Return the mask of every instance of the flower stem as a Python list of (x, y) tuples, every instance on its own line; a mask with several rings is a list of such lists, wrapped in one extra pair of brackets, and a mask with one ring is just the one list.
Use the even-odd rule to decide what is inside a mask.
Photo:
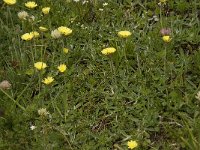
[(21, 109), (24, 111), (25, 111), (25, 108), (21, 105), (15, 100), (7, 93), (3, 90), (0, 88), (1, 91), (10, 99)]

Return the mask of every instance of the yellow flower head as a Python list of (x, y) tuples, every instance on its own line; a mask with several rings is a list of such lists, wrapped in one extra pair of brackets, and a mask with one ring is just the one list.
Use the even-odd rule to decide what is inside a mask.
[(54, 78), (49, 76), (48, 77), (43, 79), (42, 81), (43, 83), (48, 85), (49, 84), (53, 82), (54, 80)]
[(160, 2), (165, 3), (168, 1), (166, 0), (160, 0)]
[(44, 14), (46, 14), (44, 15), (49, 14), (50, 8), (51, 7), (46, 7), (42, 8), (43, 15)]
[(14, 5), (16, 2), (16, 0), (3, 0), (6, 4), (10, 5)]
[(44, 32), (47, 31), (48, 31), (48, 29), (42, 26), (41, 27), (40, 25), (39, 30)]
[(58, 28), (58, 31), (62, 34), (66, 36), (71, 34), (72, 32), (73, 31), (69, 28), (62, 26)]
[(164, 36), (162, 37), (163, 41), (167, 43), (171, 41), (171, 37), (169, 36)]
[(106, 48), (101, 51), (102, 54), (107, 55), (114, 53), (116, 50), (115, 48), (111, 47), (107, 48)]
[(119, 31), (118, 34), (118, 36), (122, 38), (126, 38), (130, 36), (131, 36), (132, 33), (128, 31)]
[(62, 64), (57, 67), (57, 68), (61, 73), (65, 72), (67, 67), (66, 66), (65, 64)]
[(133, 149), (137, 147), (138, 145), (139, 144), (135, 141), (130, 140), (130, 141), (127, 142), (128, 147), (129, 149)]
[(47, 67), (46, 63), (42, 62), (36, 62), (35, 64), (34, 62), (34, 67), (39, 70), (45, 69)]
[(30, 1), (26, 3), (25, 2), (25, 6), (29, 8), (33, 8), (37, 7), (37, 5), (34, 1)]
[(36, 38), (40, 36), (40, 34), (36, 31), (31, 32), (29, 33), (32, 34), (34, 38)]
[(63, 48), (63, 51), (66, 55), (69, 51), (69, 49), (67, 48)]
[(34, 35), (30, 33), (26, 33), (22, 35), (21, 38), (23, 40), (27, 41), (31, 40), (34, 36)]

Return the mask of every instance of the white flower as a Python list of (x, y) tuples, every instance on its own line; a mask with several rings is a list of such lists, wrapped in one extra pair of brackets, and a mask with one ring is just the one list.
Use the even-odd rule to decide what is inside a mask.
[(79, 0), (72, 0), (75, 2), (79, 2)]
[(49, 112), (45, 109), (47, 108), (42, 108), (38, 110), (38, 114), (41, 116), (45, 116), (49, 115)]
[(82, 3), (83, 5), (89, 2), (88, 0), (84, 0)]
[(26, 11), (22, 11), (18, 13), (18, 15), (19, 19), (23, 20), (27, 20), (25, 19), (29, 16), (27, 12)]
[(59, 29), (56, 29), (51, 32), (51, 36), (54, 38), (60, 38), (61, 37), (61, 33), (57, 30)]
[(29, 22), (33, 22), (35, 19), (35, 17), (33, 15), (29, 17)]
[(103, 3), (103, 7), (108, 5), (108, 3)]
[(32, 130), (36, 129), (37, 127), (33, 125), (31, 125), (30, 128)]
[(99, 8), (99, 11), (103, 11), (103, 9), (101, 8)]

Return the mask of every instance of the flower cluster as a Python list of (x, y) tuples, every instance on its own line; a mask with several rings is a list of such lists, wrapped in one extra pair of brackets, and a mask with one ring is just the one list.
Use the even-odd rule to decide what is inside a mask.
[(42, 62), (36, 62), (34, 65), (34, 66), (37, 70), (41, 70), (46, 68), (47, 67), (46, 63)]
[[(133, 34), (129, 31), (125, 30), (121, 31), (120, 31), (116, 34), (121, 38), (127, 38), (131, 36)], [(105, 48), (100, 52), (105, 55), (109, 55), (116, 52), (116, 49), (113, 47), (107, 47), (109, 48)]]
[[(47, 64), (43, 62), (36, 62), (35, 64), (34, 62), (34, 67), (38, 70), (40, 71), (45, 69), (47, 66)], [(55, 79), (51, 76), (48, 76), (42, 80), (43, 83), (48, 85), (49, 84), (53, 82), (54, 80)], [(57, 68), (60, 73), (64, 73), (66, 71), (67, 67), (65, 64), (60, 64)]]
[(36, 31), (31, 31), (33, 32), (23, 34), (21, 37), (22, 40), (29, 41), (33, 39), (34, 38), (36, 38), (40, 36), (40, 34)]
[(51, 36), (56, 39), (56, 38), (60, 38), (63, 34), (63, 36), (67, 36), (71, 34), (72, 34), (72, 29), (69, 28), (64, 26), (61, 26), (56, 29), (52, 31), (51, 32)]

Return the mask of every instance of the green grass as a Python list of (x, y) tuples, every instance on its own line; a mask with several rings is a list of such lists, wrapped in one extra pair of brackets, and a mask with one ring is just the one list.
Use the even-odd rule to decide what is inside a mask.
[[(82, 1), (76, 2), (69, 0), (36, 0), (38, 6), (34, 9), (29, 9), (24, 6), (25, 0), (18, 0), (15, 5), (9, 6), (0, 1), (0, 81), (7, 80), (12, 84), (11, 90), (0, 90), (0, 149), (5, 150), (19, 149), (50, 150), (73, 150), (128, 150), (127, 144), (128, 140), (136, 140), (139, 144), (136, 149), (141, 150), (200, 150), (200, 101), (194, 97), (200, 89), (199, 85), (200, 63), (200, 1), (170, 0), (165, 5), (159, 6), (157, 0), (101, 0), (94, 0), (83, 5)], [(60, 26), (66, 26), (74, 30), (71, 35), (57, 39), (51, 38), (51, 31)], [(37, 30), (40, 34), (39, 38), (28, 41), (21, 40), (21, 34)], [(16, 14), (23, 9), (35, 17), (35, 21), (31, 22), (27, 20), (21, 21)], [(163, 41), (159, 31), (163, 28), (171, 28), (171, 35), (172, 39), (168, 44)], [(44, 61), (49, 66), (43, 71), (37, 71), (34, 67), (34, 62)], [(117, 51), (109, 56), (102, 55), (101, 50), (107, 47), (115, 47)], [(122, 30), (128, 30), (133, 34), (126, 39), (118, 38), (117, 33)], [(57, 66), (61, 63), (65, 63), (68, 67), (66, 73), (58, 73)], [(50, 75), (56, 79), (49, 85), (42, 84), (42, 79)], [(43, 117), (38, 114), (39, 108), (46, 108), (50, 115)], [(41, 9), (48, 6), (52, 9), (48, 15), (42, 15)], [(47, 32), (43, 33), (38, 30), (39, 26), (44, 26), (48, 28)], [(69, 48), (69, 54), (63, 54), (63, 47)], [(34, 124), (37, 128), (33, 130), (29, 128)], [(107, 6), (102, 5), (107, 2)]]

